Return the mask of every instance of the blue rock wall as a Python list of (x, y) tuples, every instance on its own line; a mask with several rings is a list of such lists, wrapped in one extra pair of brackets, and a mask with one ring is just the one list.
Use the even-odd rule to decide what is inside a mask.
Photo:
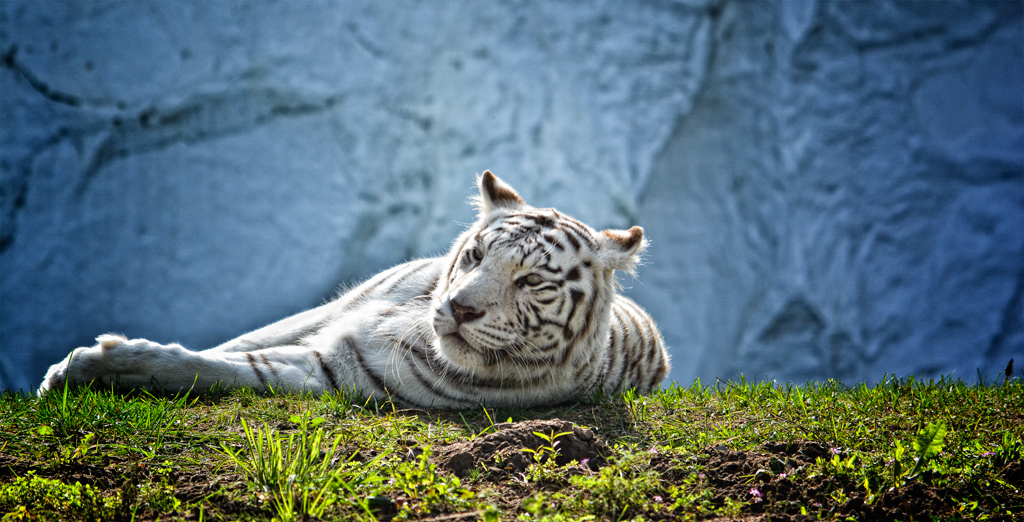
[(885, 374), (993, 376), (1014, 356), (1024, 359), (1024, 20), (1021, 2), (943, 3), (784, 1), (426, 3), (270, 2), (45, 2), (9, 0), (0, 8), (0, 387), (36, 387), (46, 366), (107, 330), (201, 349), (323, 301), (344, 285), (412, 257), (441, 252), (472, 215), (473, 175), (490, 168), (538, 206), (555, 206), (597, 227), (645, 226), (653, 247), (628, 291), (658, 318), (673, 355), (673, 380), (749, 377), (874, 380)]

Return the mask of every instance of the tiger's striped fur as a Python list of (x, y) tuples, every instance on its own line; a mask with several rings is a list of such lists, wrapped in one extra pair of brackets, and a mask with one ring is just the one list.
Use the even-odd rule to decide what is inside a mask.
[(555, 403), (581, 397), (600, 389), (611, 392), (631, 388), (646, 392), (656, 387), (668, 372), (668, 360), (659, 331), (650, 316), (634, 302), (618, 294), (614, 270), (632, 271), (645, 244), (642, 228), (597, 231), (555, 210), (531, 208), (508, 186), (488, 171), (479, 178), (478, 221), (458, 237), (447, 256), (412, 261), (383, 272), (324, 305), (283, 320), (208, 350), (195, 352), (176, 344), (166, 345), (112, 335), (99, 336), (96, 346), (76, 349), (65, 360), (50, 367), (39, 393), (63, 387), (65, 380), (75, 385), (92, 381), (161, 390), (208, 390), (216, 385), (321, 393), (347, 387), (365, 395), (423, 407), (463, 407), (475, 405), (526, 406)]

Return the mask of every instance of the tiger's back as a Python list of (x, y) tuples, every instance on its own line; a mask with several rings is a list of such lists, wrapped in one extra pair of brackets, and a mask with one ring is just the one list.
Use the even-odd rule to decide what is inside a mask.
[(640, 306), (617, 292), (616, 270), (632, 272), (645, 243), (641, 229), (597, 231), (555, 210), (530, 208), (513, 189), (486, 171), (480, 180), (479, 219), (457, 239), (447, 256), (406, 262), (376, 276), (318, 308), (293, 316), (208, 350), (197, 352), (144, 340), (101, 335), (96, 346), (78, 349), (47, 372), (40, 393), (61, 386), (66, 379), (75, 385), (95, 380), (131, 387), (204, 390), (216, 385), (321, 393), (345, 387), (365, 395), (423, 407), (464, 407), (482, 403), (497, 406), (528, 406), (561, 402), (589, 395), (599, 389), (609, 392), (632, 388), (648, 393), (668, 374), (668, 357), (654, 321)]

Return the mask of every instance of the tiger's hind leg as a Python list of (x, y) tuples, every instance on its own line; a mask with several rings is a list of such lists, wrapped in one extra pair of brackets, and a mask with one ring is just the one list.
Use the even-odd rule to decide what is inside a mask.
[(110, 334), (98, 336), (96, 345), (76, 349), (62, 361), (50, 367), (39, 389), (39, 395), (68, 386), (84, 385), (93, 382), (104, 385), (113, 383), (121, 387), (173, 392), (188, 390), (204, 392), (218, 385), (228, 388), (250, 386), (266, 390), (323, 392), (326, 388), (322, 370), (317, 366), (313, 352), (303, 347), (290, 346), (252, 352), (207, 353), (190, 351), (177, 344), (164, 345), (144, 339), (130, 339)]

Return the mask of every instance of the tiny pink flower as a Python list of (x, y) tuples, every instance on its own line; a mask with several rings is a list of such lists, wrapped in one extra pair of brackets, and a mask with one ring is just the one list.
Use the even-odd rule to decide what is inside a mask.
[(658, 453), (658, 451), (656, 447), (652, 446), (653, 447), (649, 448), (648, 453), (653, 455)]
[(762, 493), (756, 488), (750, 488), (750, 493), (754, 498), (753, 502), (756, 503), (760, 503), (762, 499)]
[(834, 448), (830, 448), (830, 452), (835, 455), (839, 455), (841, 452), (842, 451), (838, 448), (832, 447)]
[(589, 469), (588, 464), (590, 459), (589, 458), (585, 458), (580, 461), (580, 468), (585, 469)]
[(653, 498), (654, 501), (658, 503), (662, 503), (663, 502), (663, 498), (661, 496), (657, 495), (656, 494)]

